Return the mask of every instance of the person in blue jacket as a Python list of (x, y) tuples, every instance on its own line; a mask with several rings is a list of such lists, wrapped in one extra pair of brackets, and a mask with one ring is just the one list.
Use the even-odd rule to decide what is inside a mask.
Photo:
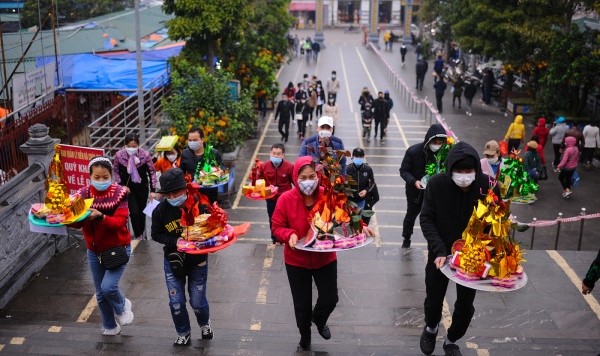
[[(345, 150), (343, 142), (340, 138), (333, 136), (333, 118), (326, 116), (322, 116), (318, 121), (318, 133), (305, 139), (302, 144), (298, 157), (307, 156), (311, 156), (316, 159), (320, 160), (319, 145), (331, 147), (335, 150)], [(346, 176), (346, 157), (343, 157), (340, 162), (341, 166), (341, 172), (342, 176)]]

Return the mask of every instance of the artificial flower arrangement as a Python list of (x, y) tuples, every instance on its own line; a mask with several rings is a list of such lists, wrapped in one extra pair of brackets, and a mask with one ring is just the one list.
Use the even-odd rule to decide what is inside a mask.
[(445, 164), (448, 153), (455, 143), (453, 138), (450, 136), (448, 136), (445, 143), (438, 151), (433, 154), (434, 162), (430, 162), (426, 164), (425, 169), (425, 176), (421, 180), (421, 184), (425, 187), (431, 177), (438, 173), (446, 171), (446, 166)]
[(44, 221), (49, 224), (66, 224), (74, 222), (83, 218), (93, 203), (93, 199), (83, 199), (79, 194), (71, 195), (68, 193), (64, 175), (63, 164), (60, 158), (61, 145), (55, 145), (53, 158), (50, 164), (46, 181), (46, 186), (47, 192), (44, 203), (38, 203), (32, 204), (31, 213), (39, 220), (34, 220), (33, 223), (40, 223), (40, 221)]
[(352, 156), (348, 150), (334, 150), (330, 147), (320, 146), (319, 151), (320, 159), (315, 159), (317, 166), (317, 172), (322, 192), (318, 201), (313, 205), (308, 218), (311, 224), (311, 235), (306, 238), (304, 246), (320, 250), (337, 249), (347, 249), (363, 245), (367, 239), (363, 231), (364, 224), (362, 217), (370, 217), (375, 213), (370, 210), (362, 210), (353, 202), (349, 200), (356, 190), (352, 187), (357, 185), (349, 176), (344, 177), (341, 173), (341, 158)]
[(508, 199), (515, 203), (532, 203), (537, 199), (535, 195), (539, 188), (538, 184), (532, 179), (524, 168), (523, 163), (523, 158), (519, 156), (520, 151), (513, 149), (507, 158), (503, 159), (503, 164), (500, 170), (498, 181), (499, 181), (502, 199)]
[[(215, 202), (211, 205), (208, 197), (200, 192), (200, 185), (191, 179), (189, 174), (185, 176), (187, 181), (186, 188), (187, 198), (181, 207), (181, 226), (184, 227), (181, 237), (177, 242), (178, 251), (189, 253), (208, 253), (202, 251), (210, 248), (221, 247), (228, 242), (233, 243), (235, 239), (234, 229), (227, 223), (228, 217), (225, 211)], [(200, 204), (207, 207), (208, 213), (204, 214), (200, 214)]]
[(250, 175), (251, 184), (243, 185), (242, 192), (247, 198), (255, 200), (261, 200), (273, 198), (277, 194), (278, 190), (277, 186), (270, 185), (264, 178), (264, 174), (261, 167), (262, 167), (260, 160), (256, 159)]
[(489, 188), (484, 201), (479, 201), (472, 214), (468, 224), (462, 235), (462, 239), (457, 240), (452, 247), (452, 258), (450, 262), (450, 267), (456, 270), (456, 277), (465, 281), (475, 281), (490, 278), (492, 285), (507, 288), (514, 288), (519, 279), (523, 277), (523, 269), (521, 264), (525, 261), (520, 247), (509, 234), (510, 227), (521, 229), (516, 223), (512, 223), (509, 210), (510, 201), (505, 202), (494, 193), (493, 188)]
[(198, 164), (194, 176), (194, 181), (203, 186), (211, 186), (228, 182), (229, 180), (229, 170), (220, 168), (217, 163), (212, 144), (208, 144), (205, 149), (203, 159)]

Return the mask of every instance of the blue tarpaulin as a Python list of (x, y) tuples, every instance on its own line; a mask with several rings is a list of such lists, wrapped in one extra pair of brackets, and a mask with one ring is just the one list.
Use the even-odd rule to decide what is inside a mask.
[[(65, 55), (59, 56), (59, 71), (63, 84), (63, 89), (72, 89), (119, 90), (133, 90), (137, 89), (137, 68), (135, 59), (120, 59), (112, 57), (108, 58), (90, 54), (79, 54), (75, 55)], [(160, 60), (142, 60), (143, 82), (145, 89), (151, 84), (152, 87), (158, 87), (163, 85), (169, 80), (165, 74), (163, 80), (156, 81), (156, 79), (167, 72), (167, 60), (164, 58)], [(39, 57), (36, 64), (39, 67), (49, 63), (54, 62), (54, 57)]]

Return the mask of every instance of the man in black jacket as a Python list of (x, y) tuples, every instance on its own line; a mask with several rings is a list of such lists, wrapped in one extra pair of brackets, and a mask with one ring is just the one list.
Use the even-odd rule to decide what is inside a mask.
[(443, 126), (439, 124), (430, 125), (423, 142), (409, 147), (403, 159), (400, 169), (400, 175), (405, 181), (405, 188), (407, 200), (407, 211), (403, 223), (403, 230), (402, 235), (404, 239), (402, 246), (404, 248), (409, 248), (411, 243), (411, 238), (415, 221), (421, 210), (423, 199), (423, 191), (426, 185), (426, 181), (422, 181), (425, 176), (425, 168), (427, 164), (435, 162), (435, 154), (446, 142), (447, 135)]
[(209, 317), (209, 306), (206, 295), (207, 278), (208, 274), (207, 255), (203, 254), (199, 255), (186, 254), (177, 252), (177, 241), (183, 231), (180, 221), (182, 213), (180, 207), (184, 204), (187, 197), (186, 192), (186, 184), (183, 171), (178, 168), (167, 170), (160, 178), (161, 188), (159, 192), (167, 198), (159, 203), (152, 214), (152, 221), (151, 236), (153, 240), (164, 245), (164, 269), (169, 298), (169, 304), (172, 318), (178, 335), (173, 346), (189, 346), (191, 338), (190, 334), (191, 330), (189, 317), (186, 306), (186, 281), (188, 284), (189, 301), (200, 327), (202, 339), (213, 339), (213, 334)]
[(417, 80), (416, 89), (423, 91), (423, 85), (426, 73), (428, 69), (428, 64), (426, 60), (421, 57), (419, 57), (416, 66), (416, 82)]
[[(437, 174), (431, 178), (426, 188), (420, 220), (422, 231), (428, 243), (428, 255), (425, 280), (426, 288), (426, 298), (424, 303), (425, 321), (426, 325), (421, 336), (420, 343), (421, 351), (428, 356), (434, 351), (439, 322), (441, 321), (443, 303), (449, 280), (440, 270), (445, 264), (453, 243), (460, 238), (479, 200), (484, 199), (490, 186), (488, 176), (482, 173), (477, 151), (466, 142), (459, 142), (449, 151), (446, 163), (446, 172)], [(461, 355), (460, 348), (454, 343), (466, 333), (474, 312), (473, 302), (476, 294), (475, 290), (457, 284), (457, 297), (450, 327), (443, 347), (446, 355)], [(499, 195), (497, 185), (494, 190)]]
[(373, 110), (375, 123), (374, 138), (375, 140), (377, 137), (378, 129), (380, 129), (380, 143), (384, 145), (384, 141), (383, 141), (389, 113), (388, 107), (388, 103), (384, 97), (384, 92), (378, 92), (378, 97), (373, 103)]
[[(203, 141), (204, 133), (200, 128), (191, 128), (188, 133), (188, 146), (182, 153), (180, 169), (181, 168), (185, 174), (190, 174), (194, 178), (198, 165), (204, 163), (205, 146)], [(201, 192), (209, 198), (211, 204), (218, 200), (218, 188), (201, 188)], [(222, 166), (222, 157), (220, 152), (213, 148), (212, 150), (212, 154), (218, 166)]]
[[(371, 167), (366, 163), (364, 162), (365, 154), (364, 150), (361, 148), (355, 148), (352, 153), (352, 164), (347, 166), (347, 176), (350, 176), (356, 183), (356, 190), (353, 196), (350, 200), (357, 204), (361, 210), (370, 210), (373, 206), (367, 206), (367, 202), (371, 201), (370, 196), (375, 188), (376, 189), (373, 171)], [(367, 224), (371, 218), (363, 217), (363, 221)]]
[(278, 124), (278, 130), (282, 137), (281, 140), (287, 143), (289, 133), (289, 129), (290, 121), (294, 114), (294, 104), (289, 101), (286, 94), (282, 94), (282, 100), (278, 103), (275, 114), (274, 120), (276, 121), (279, 116), (280, 120)]

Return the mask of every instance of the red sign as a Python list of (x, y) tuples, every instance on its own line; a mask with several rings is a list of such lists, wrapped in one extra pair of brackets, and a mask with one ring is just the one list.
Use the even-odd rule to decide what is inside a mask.
[(76, 146), (60, 144), (61, 149), (60, 153), (63, 166), (63, 172), (69, 194), (73, 194), (82, 187), (90, 185), (90, 180), (88, 166), (90, 159), (97, 156), (104, 156), (104, 150), (100, 149)]

